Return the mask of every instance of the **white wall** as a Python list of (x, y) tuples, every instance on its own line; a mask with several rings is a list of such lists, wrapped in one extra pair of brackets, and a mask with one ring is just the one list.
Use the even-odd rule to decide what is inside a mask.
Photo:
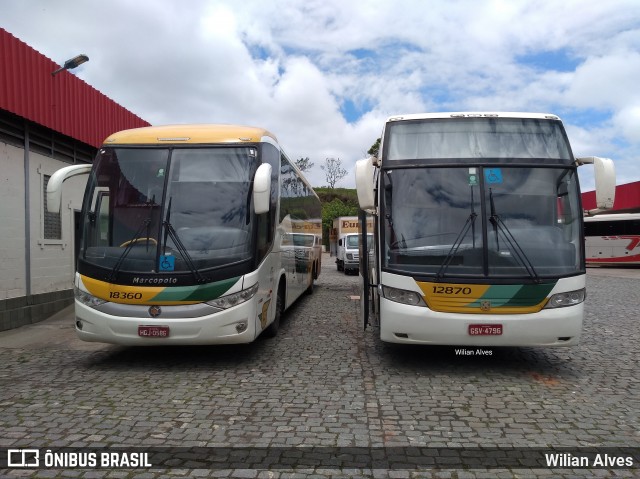
[(50, 176), (59, 169), (70, 164), (30, 152), (30, 199), (31, 221), (31, 294), (37, 294), (63, 290), (73, 288), (73, 280), (75, 271), (74, 258), (74, 236), (73, 211), (81, 209), (84, 190), (88, 176), (73, 177), (63, 184), (61, 216), (62, 240), (44, 240), (44, 203), (43, 180), (45, 175)]
[[(73, 210), (80, 210), (87, 176), (75, 177), (64, 183), (62, 199), (62, 240), (44, 240), (44, 213), (43, 176), (53, 174), (56, 170), (70, 164), (30, 151), (29, 155), (30, 223), (31, 283), (31, 294), (37, 294), (71, 289), (73, 285), (74, 269), (74, 237)], [(25, 234), (25, 219), (24, 149), (0, 141), (0, 300), (26, 296), (28, 292), (26, 285)]]
[(24, 178), (24, 149), (0, 142), (0, 300), (18, 297), (26, 295), (25, 275), (25, 211)]

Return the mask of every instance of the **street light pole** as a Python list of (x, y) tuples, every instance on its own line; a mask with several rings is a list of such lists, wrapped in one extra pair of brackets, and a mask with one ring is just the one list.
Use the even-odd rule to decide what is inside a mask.
[(84, 54), (79, 55), (66, 61), (63, 66), (56, 70), (51, 73), (52, 76), (54, 76), (58, 73), (64, 70), (69, 70), (75, 68), (89, 60), (88, 56)]

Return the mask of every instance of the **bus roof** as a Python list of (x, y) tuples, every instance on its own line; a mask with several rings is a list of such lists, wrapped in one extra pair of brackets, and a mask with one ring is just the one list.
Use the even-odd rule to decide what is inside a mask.
[(414, 114), (394, 115), (388, 118), (387, 122), (406, 120), (435, 119), (466, 118), (479, 118), (483, 117), (492, 118), (521, 118), (536, 119), (559, 120), (561, 119), (557, 116), (552, 114), (546, 113), (514, 112), (438, 112), (434, 113), (422, 113)]
[(155, 126), (125, 130), (112, 134), (104, 141), (104, 145), (127, 144), (205, 144), (259, 142), (266, 136), (277, 143), (276, 136), (264, 129), (255, 127), (232, 125), (210, 124), (194, 124), (192, 125), (177, 125)]

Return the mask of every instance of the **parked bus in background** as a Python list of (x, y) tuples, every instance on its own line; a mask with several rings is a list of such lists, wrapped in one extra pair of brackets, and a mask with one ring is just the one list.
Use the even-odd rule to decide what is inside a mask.
[(613, 266), (624, 265), (640, 265), (640, 213), (621, 213), (617, 214), (606, 214), (595, 216), (585, 217), (585, 229), (586, 261), (587, 265), (609, 265)]
[(313, 291), (313, 265), (300, 266), (302, 255), (291, 261), (283, 260), (283, 240), (293, 233), (291, 225), (297, 221), (321, 222), (320, 200), (300, 172), (287, 157), (273, 134), (261, 128), (226, 125), (184, 125), (143, 128), (123, 131), (107, 137), (92, 165), (76, 165), (61, 169), (52, 176), (48, 185), (48, 207), (59, 210), (62, 182), (69, 177), (85, 173), (89, 176), (83, 203), (81, 242), (75, 281), (76, 332), (82, 340), (134, 345), (242, 343), (253, 341), (261, 332), (273, 337), (277, 332), (282, 313), (306, 290)]
[[(370, 318), (379, 323), (381, 340), (400, 343), (489, 346), (568, 346), (578, 344), (582, 329), (585, 293), (585, 268), (583, 216), (577, 170), (580, 164), (594, 163), (598, 212), (612, 207), (615, 190), (615, 175), (612, 160), (597, 158), (574, 158), (561, 120), (556, 115), (525, 113), (435, 113), (389, 117), (383, 131), (379, 158), (360, 160), (356, 166), (356, 183), (360, 207), (376, 217), (374, 232), (374, 261), (362, 264), (361, 310), (365, 327)], [(361, 238), (366, 241), (366, 225)]]

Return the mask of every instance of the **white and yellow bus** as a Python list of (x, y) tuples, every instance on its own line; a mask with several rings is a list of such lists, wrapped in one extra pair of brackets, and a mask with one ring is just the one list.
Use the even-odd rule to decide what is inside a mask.
[(82, 340), (132, 345), (244, 343), (254, 341), (261, 333), (272, 336), (277, 333), (282, 313), (304, 292), (313, 292), (314, 275), (319, 274), (319, 265), (300, 264), (312, 260), (310, 255), (294, 253), (286, 243), (293, 231), (292, 225), (300, 222), (319, 223), (321, 219), (320, 201), (309, 184), (283, 151), (273, 134), (261, 128), (226, 125), (183, 125), (141, 128), (115, 133), (105, 140), (92, 165), (75, 165), (60, 170), (51, 177), (48, 186), (48, 207), (59, 210), (62, 184), (66, 178), (80, 174), (89, 174), (83, 205), (81, 242), (75, 281), (76, 332)]
[(379, 158), (359, 161), (355, 169), (360, 208), (376, 216), (373, 264), (362, 254), (362, 306), (364, 324), (372, 318), (379, 323), (381, 340), (399, 343), (487, 346), (570, 346), (578, 343), (582, 329), (585, 293), (585, 262), (583, 217), (577, 171), (579, 164), (594, 163), (598, 209), (612, 208), (616, 174), (611, 160), (591, 157), (575, 159), (561, 120), (555, 115), (527, 113), (435, 113), (389, 117), (383, 131)]

